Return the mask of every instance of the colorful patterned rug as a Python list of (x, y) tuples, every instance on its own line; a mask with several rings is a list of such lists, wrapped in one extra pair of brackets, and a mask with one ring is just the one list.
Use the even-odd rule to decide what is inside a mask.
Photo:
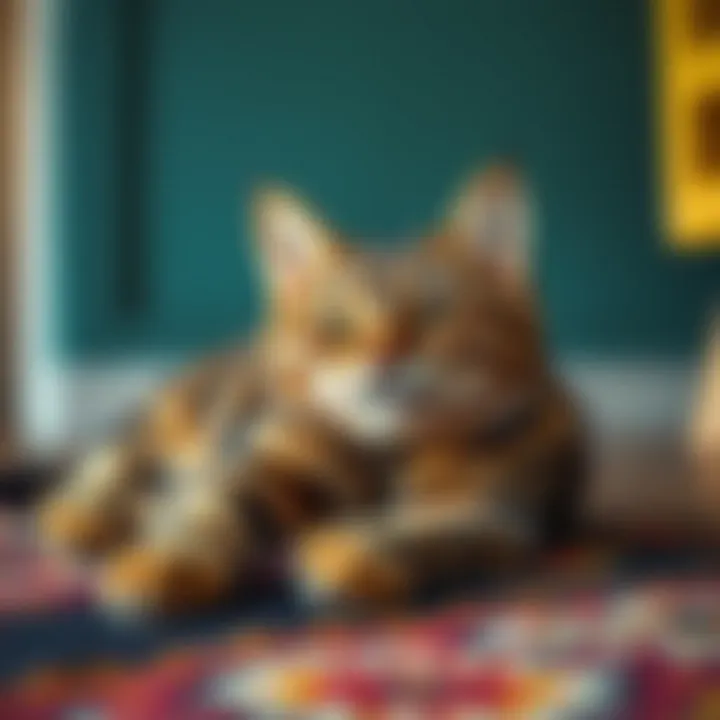
[[(271, 718), (421, 718), (448, 720), (455, 718), (558, 718), (562, 720), (720, 718), (720, 576), (694, 556), (692, 566), (655, 551), (640, 558), (587, 551), (553, 559), (532, 581), (406, 618), (331, 624), (316, 621), (285, 629), (254, 626), (236, 618), (210, 637), (174, 643), (134, 662), (101, 652), (74, 668), (61, 661), (25, 672), (0, 686), (1, 720), (53, 720), (57, 718), (143, 720), (208, 720)], [(36, 549), (18, 519), (6, 516), (0, 524), (0, 575), (5, 629), (24, 618), (46, 618), (79, 608), (88, 599), (85, 580), (51, 564)], [(0, 655), (9, 650), (0, 627)]]
[(82, 606), (90, 601), (89, 583), (78, 568), (46, 553), (39, 547), (32, 523), (24, 514), (0, 509), (0, 614), (39, 612), (45, 610), (59, 610)]

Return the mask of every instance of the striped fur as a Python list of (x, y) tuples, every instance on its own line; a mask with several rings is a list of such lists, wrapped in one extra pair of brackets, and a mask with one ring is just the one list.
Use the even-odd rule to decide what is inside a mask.
[(527, 195), (519, 176), (507, 167), (495, 167), (467, 184), (439, 230), (411, 249), (379, 256), (351, 248), (294, 197), (279, 191), (260, 194), (255, 209), (256, 231), (267, 284), (268, 318), (252, 349), (216, 357), (168, 385), (138, 423), (80, 465), (41, 509), (41, 526), (53, 543), (104, 557), (100, 592), (109, 605), (175, 610), (206, 604), (222, 596), (267, 553), (286, 552), (305, 595), (324, 602), (383, 603), (403, 599), (428, 584), (520, 560), (568, 527), (575, 514), (581, 438), (576, 410), (549, 370), (528, 272)]

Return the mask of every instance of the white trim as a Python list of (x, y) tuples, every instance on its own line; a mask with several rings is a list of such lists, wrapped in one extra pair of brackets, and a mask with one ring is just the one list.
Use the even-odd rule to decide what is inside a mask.
[(600, 429), (611, 433), (642, 432), (684, 433), (686, 427), (697, 385), (697, 369), (692, 364), (659, 360), (627, 360), (587, 359), (564, 362), (564, 375), (580, 400), (587, 416)]
[[(696, 372), (686, 365), (651, 361), (615, 361), (575, 360), (564, 363), (563, 374), (579, 398), (592, 426), (603, 434), (659, 432), (676, 434), (683, 431), (696, 383)], [(170, 372), (170, 365), (137, 362), (113, 365), (100, 365), (72, 370), (65, 374), (65, 397), (72, 412), (65, 414), (63, 426), (64, 441), (69, 444), (82, 443), (102, 433), (133, 411)]]
[(22, 176), (20, 223), (18, 248), (20, 312), (17, 349), (19, 428), (20, 441), (29, 451), (45, 453), (56, 449), (65, 442), (66, 377), (54, 349), (51, 306), (55, 294), (53, 269), (57, 267), (56, 244), (53, 234), (55, 210), (51, 185), (55, 174), (56, 150), (51, 141), (56, 123), (57, 103), (52, 91), (56, 84), (52, 74), (62, 0), (26, 0), (19, 5), (24, 13), (21, 63), (24, 91), (20, 112), (24, 125), (20, 149)]
[(173, 370), (169, 365), (154, 364), (150, 362), (129, 362), (117, 365), (99, 365), (69, 369), (64, 374), (67, 405), (62, 441), (67, 446), (83, 445), (110, 431), (112, 427), (139, 408)]

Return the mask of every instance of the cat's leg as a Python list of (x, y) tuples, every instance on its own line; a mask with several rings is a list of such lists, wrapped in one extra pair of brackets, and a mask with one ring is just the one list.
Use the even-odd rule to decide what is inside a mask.
[(40, 535), (51, 546), (77, 553), (102, 553), (113, 550), (134, 535), (143, 503), (154, 493), (156, 485), (165, 481), (172, 472), (182, 468), (188, 469), (199, 465), (210, 444), (210, 424), (203, 413), (205, 406), (212, 406), (213, 388), (217, 384), (224, 403), (233, 405), (233, 410), (239, 414), (251, 402), (236, 389), (239, 383), (232, 384), (220, 377), (212, 364), (194, 369), (171, 382), (152, 400), (151, 404), (125, 423), (125, 428), (115, 437), (93, 449), (74, 464), (40, 505), (37, 515)]
[(483, 572), (510, 567), (527, 558), (535, 544), (525, 525), (499, 508), (470, 501), (436, 505), (401, 506), (386, 515), (367, 520), (348, 521), (319, 528), (305, 536), (298, 546), (295, 566), (301, 592), (314, 604), (382, 605), (407, 600), (423, 588), (445, 580), (453, 581), (479, 575)]
[(238, 425), (231, 441), (214, 443), (215, 456), (176, 473), (169, 468), (166, 487), (143, 514), (141, 530), (133, 544), (111, 558), (101, 581), (101, 593), (108, 605), (171, 612), (214, 603), (240, 580), (251, 585), (254, 581), (253, 573), (259, 559), (280, 557), (298, 536), (322, 520), (362, 508), (368, 494), (366, 473), (341, 440), (303, 416), (270, 411), (243, 425)]
[(191, 418), (184, 395), (175, 391), (165, 393), (154, 403), (149, 414), (133, 421), (116, 437), (92, 449), (73, 464), (40, 505), (37, 515), (40, 535), (50, 546), (78, 554), (104, 554), (119, 546), (134, 534), (143, 499), (166, 474), (166, 468), (192, 464), (201, 446), (201, 429)]
[(37, 513), (38, 529), (43, 540), (54, 548), (82, 554), (98, 554), (109, 550), (123, 542), (134, 530), (137, 501), (140, 486), (144, 480), (145, 462), (137, 448), (131, 443), (124, 444), (119, 442), (95, 449), (74, 466), (69, 473), (41, 504)]
[(484, 570), (510, 568), (551, 544), (571, 538), (581, 516), (584, 487), (584, 446), (580, 427), (562, 407), (520, 442), (490, 452), (485, 448), (462, 443), (423, 448), (395, 478), (395, 502), (383, 515), (361, 522), (348, 522), (322, 528), (306, 537), (299, 547), (297, 566), (300, 582), (306, 593), (321, 600), (381, 601), (405, 597), (426, 586), (480, 575)]
[(272, 417), (260, 430), (255, 429), (245, 451), (239, 454), (236, 465), (230, 471), (196, 468), (186, 483), (175, 478), (144, 514), (142, 531), (137, 541), (110, 559), (101, 580), (101, 595), (108, 606), (159, 612), (176, 612), (209, 605), (221, 599), (236, 585), (253, 585), (260, 562), (284, 556), (299, 536), (319, 522), (354, 511), (363, 506), (362, 474), (331, 438), (285, 417)]
[(233, 503), (233, 499), (209, 486), (187, 485), (156, 499), (144, 510), (142, 531), (132, 543), (110, 557), (100, 576), (99, 589), (101, 604), (111, 609), (127, 612), (171, 613), (182, 612), (213, 604), (228, 594), (244, 567), (244, 560), (249, 557), (250, 544), (240, 515)]

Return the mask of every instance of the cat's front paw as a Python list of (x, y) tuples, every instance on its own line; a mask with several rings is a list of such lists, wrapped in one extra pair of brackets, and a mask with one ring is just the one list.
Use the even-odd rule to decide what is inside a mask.
[(127, 454), (121, 447), (109, 446), (96, 451), (85, 458), (70, 474), (51, 495), (42, 502), (36, 514), (38, 530), (42, 538), (50, 547), (78, 554), (92, 555), (105, 553), (124, 542), (133, 530), (135, 498), (129, 480), (130, 469)]
[(297, 550), (295, 566), (299, 587), (304, 599), (314, 606), (340, 608), (374, 608), (392, 605), (405, 598), (408, 594), (407, 575), (396, 559), (382, 553), (373, 540), (372, 534), (363, 528), (347, 527), (338, 527), (315, 531), (301, 541)]
[(47, 500), (39, 510), (37, 517), (38, 529), (43, 539), (50, 547), (74, 554), (85, 555), (95, 555), (104, 553), (120, 542), (126, 536), (127, 526), (126, 518), (115, 512), (103, 512), (91, 506), (65, 498), (58, 497)]
[(214, 604), (229, 591), (232, 581), (231, 575), (227, 570), (200, 554), (182, 553), (175, 550), (140, 545), (121, 552), (109, 561), (101, 573), (98, 588), (101, 604), (110, 611), (125, 615), (166, 614), (184, 613)]

